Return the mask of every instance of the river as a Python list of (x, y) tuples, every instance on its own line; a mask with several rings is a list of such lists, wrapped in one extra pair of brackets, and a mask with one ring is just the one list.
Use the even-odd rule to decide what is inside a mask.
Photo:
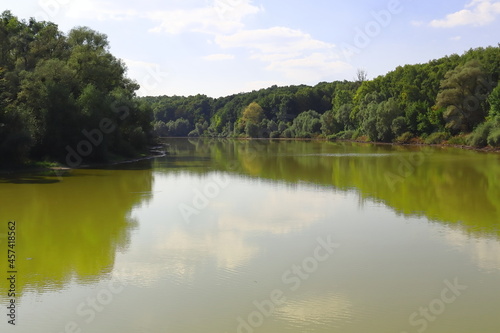
[[(500, 155), (451, 148), (399, 146), (313, 141), (258, 141), (171, 139), (165, 141), (166, 157), (100, 168), (71, 170), (60, 174), (49, 172), (0, 176), (0, 268), (1, 332), (83, 332), (254, 333), (316, 332), (321, 333), (387, 332), (499, 333), (500, 322)], [(15, 269), (8, 268), (8, 221), (15, 221)], [(15, 327), (8, 323), (11, 300), (15, 301)], [(15, 297), (8, 296), (14, 284)]]

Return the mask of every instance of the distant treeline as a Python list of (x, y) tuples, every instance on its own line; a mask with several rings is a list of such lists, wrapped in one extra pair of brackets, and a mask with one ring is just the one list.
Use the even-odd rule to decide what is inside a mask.
[(365, 141), (396, 142), (404, 143), (413, 142), (465, 144), (477, 146), (500, 146), (500, 88), (498, 84), (500, 69), (500, 47), (470, 49), (461, 56), (456, 54), (422, 64), (404, 66), (372, 80), (366, 80), (366, 73), (359, 71), (357, 81), (324, 82), (312, 87), (306, 85), (282, 87), (274, 86), (266, 89), (214, 99), (201, 95), (187, 97), (169, 96), (141, 98), (154, 109), (154, 132), (159, 136), (285, 138), (300, 138), (323, 137), (334, 139), (355, 139)]
[(152, 110), (143, 102), (134, 97), (139, 85), (125, 77), (125, 65), (109, 52), (109, 45), (106, 36), (85, 27), (74, 28), (67, 35), (58, 30), (58, 25), (48, 22), (37, 22), (34, 18), (27, 21), (20, 20), (6, 10), (0, 16), (0, 165), (25, 163), (30, 160), (56, 160), (75, 166), (85, 161), (105, 161), (114, 155), (129, 156), (139, 154), (146, 146), (151, 134)]

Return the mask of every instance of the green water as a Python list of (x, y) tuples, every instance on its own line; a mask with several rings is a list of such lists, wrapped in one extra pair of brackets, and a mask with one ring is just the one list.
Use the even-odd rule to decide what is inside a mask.
[[(60, 175), (52, 173), (0, 175), (0, 332), (168, 332), (181, 333), (212, 332), (322, 332), (459, 332), (499, 332), (500, 321), (500, 155), (454, 149), (299, 141), (167, 140), (167, 157), (99, 169), (73, 170)], [(16, 327), (8, 324), (9, 300), (8, 221), (16, 221)]]

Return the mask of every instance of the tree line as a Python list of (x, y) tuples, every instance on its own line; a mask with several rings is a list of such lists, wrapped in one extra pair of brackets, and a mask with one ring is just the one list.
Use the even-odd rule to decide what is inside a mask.
[(479, 146), (500, 146), (500, 89), (498, 82), (500, 71), (500, 47), (472, 48), (462, 55), (455, 54), (422, 64), (400, 66), (388, 73), (371, 80), (366, 80), (366, 72), (360, 71), (356, 80), (350, 81), (323, 82), (313, 87), (304, 85), (283, 87), (275, 86), (265, 89), (218, 98), (212, 98), (202, 95), (184, 97), (174, 96), (142, 97), (152, 108), (154, 113), (153, 130), (159, 136), (222, 137), (279, 138), (322, 138), (383, 142), (414, 143), (443, 143)]
[(6, 10), (0, 16), (0, 165), (26, 163), (30, 161), (59, 161), (72, 166), (88, 162), (104, 161), (141, 154), (158, 137), (307, 138), (321, 138), (404, 143), (442, 143), (500, 147), (500, 46), (471, 49), (462, 55), (455, 54), (422, 64), (400, 66), (385, 75), (367, 81), (365, 71), (360, 71), (354, 81), (321, 82), (315, 86), (301, 85), (269, 88), (218, 98), (212, 98), (202, 95), (184, 97), (178, 96), (137, 97), (138, 84), (127, 77), (124, 63), (111, 54), (107, 36), (86, 27), (78, 27), (65, 34), (53, 23), (32, 19), (22, 21)]
[(140, 87), (126, 76), (126, 68), (123, 62), (110, 54), (107, 36), (85, 27), (78, 27), (65, 34), (54, 23), (34, 20), (20, 20), (9, 11), (0, 14), (0, 164), (18, 164), (33, 161), (58, 161), (75, 165), (89, 161), (106, 161), (117, 156), (132, 156), (143, 152), (152, 137), (152, 111), (147, 103), (136, 98), (135, 91)]

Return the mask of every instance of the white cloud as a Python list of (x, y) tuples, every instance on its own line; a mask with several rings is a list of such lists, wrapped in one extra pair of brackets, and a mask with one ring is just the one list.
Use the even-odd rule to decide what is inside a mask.
[(472, 260), (479, 268), (490, 272), (495, 271), (500, 271), (500, 245), (496, 239), (485, 237), (471, 237), (467, 231), (458, 226), (453, 228), (449, 228), (445, 231), (444, 235), (440, 235), (440, 237), (444, 237), (447, 243), (454, 247), (453, 248), (458, 249), (468, 254)]
[(137, 92), (139, 96), (154, 95), (160, 95), (165, 84), (171, 80), (171, 76), (170, 71), (156, 63), (153, 63), (128, 59), (122, 59), (125, 63), (127, 67), (127, 76), (136, 80), (140, 87), (139, 91)]
[[(336, 46), (332, 43), (317, 39), (306, 32), (282, 26), (278, 26), (261, 29), (247, 29), (245, 21), (249, 16), (265, 12), (263, 8), (253, 4), (253, 0), (211, 0), (192, 2), (183, 2), (181, 7), (177, 4), (166, 4), (158, 10), (154, 11), (145, 4), (141, 5), (126, 3), (119, 3), (114, 0), (99, 2), (95, 0), (72, 0), (67, 9), (68, 15), (72, 20), (100, 20), (115, 21), (132, 20), (136, 22), (140, 20), (149, 25), (149, 32), (160, 34), (178, 35), (187, 32), (207, 34), (208, 44), (220, 48), (212, 54), (207, 54), (199, 51), (198, 56), (204, 61), (225, 61), (236, 59), (236, 53), (231, 49), (240, 49), (244, 55), (238, 54), (238, 60), (248, 60), (270, 75), (278, 73), (278, 77), (272, 79), (264, 74), (261, 80), (274, 81), (289, 84), (313, 84), (324, 80), (335, 79), (340, 73), (350, 69), (349, 64), (340, 62)], [(166, 90), (177, 90), (176, 86), (169, 84), (176, 72), (175, 68), (170, 71), (170, 77), (166, 79), (162, 76), (155, 75), (158, 65), (127, 60), (129, 76), (135, 78), (141, 86), (140, 95), (164, 94)]]
[(244, 30), (231, 35), (221, 35), (216, 37), (216, 43), (223, 48), (246, 48), (256, 50), (265, 54), (265, 56), (278, 54), (291, 57), (309, 50), (324, 50), (333, 49), (336, 45), (313, 39), (312, 36), (301, 31), (285, 27), (273, 27), (268, 29)]
[(215, 5), (191, 9), (185, 9), (166, 11), (159, 11), (147, 13), (145, 17), (160, 23), (149, 31), (158, 33), (163, 32), (171, 34), (178, 34), (187, 31), (192, 31), (208, 33), (214, 33), (223, 32), (227, 33), (244, 27), (242, 22), (245, 17), (260, 12), (261, 8), (255, 6), (248, 0), (219, 0), (214, 2)]
[(304, 80), (309, 82), (314, 81), (320, 81), (326, 79), (334, 80), (335, 75), (352, 69), (352, 66), (345, 62), (337, 60), (330, 55), (323, 53), (313, 53), (313, 54), (300, 58), (272, 62), (267, 68), (270, 70), (280, 71), (286, 76), (291, 79), (300, 80)]
[(127, 8), (121, 3), (114, 1), (110, 1), (98, 2), (94, 0), (72, 0), (67, 10), (67, 16), (73, 19), (95, 19), (103, 21), (108, 20), (112, 20), (116, 21), (134, 19), (147, 19), (157, 23), (149, 32), (176, 34), (188, 31), (194, 31), (208, 33), (216, 33), (223, 32), (228, 33), (244, 27), (242, 21), (249, 15), (255, 14), (263, 10), (263, 9), (253, 5), (251, 0), (216, 0), (196, 8), (168, 9), (151, 11), (140, 7), (131, 7)]
[[(201, 256), (211, 256), (215, 258), (217, 262), (217, 266), (227, 269), (233, 269), (248, 261), (258, 253), (258, 247), (246, 244), (244, 238), (240, 232), (221, 230), (218, 234), (197, 235), (191, 234), (181, 230), (174, 230), (160, 243), (156, 245), (157, 249), (161, 252), (178, 253), (178, 252), (189, 253), (188, 257), (197, 258)], [(182, 267), (181, 272), (191, 272), (192, 268), (190, 264), (186, 263)]]
[(217, 54), (213, 54), (206, 56), (202, 57), (203, 60), (210, 61), (218, 61), (231, 60), (235, 59), (235, 56), (231, 54), (219, 53)]
[(67, 7), (66, 16), (73, 19), (96, 19), (101, 21), (112, 20), (117, 21), (133, 19), (139, 17), (140, 13), (136, 10), (132, 9), (126, 9), (121, 6), (120, 7), (115, 3), (105, 2), (97, 2), (94, 0), (72, 0)]
[(336, 74), (352, 69), (350, 65), (339, 60), (339, 56), (335, 52), (335, 45), (315, 39), (310, 35), (301, 31), (285, 27), (273, 27), (268, 29), (244, 30), (238, 32), (231, 35), (222, 35), (216, 36), (215, 43), (224, 49), (237, 48), (242, 48), (250, 50), (250, 58), (267, 63), (266, 69), (270, 71), (281, 72), (286, 78), (302, 82), (317, 82), (326, 79), (333, 79)]
[(500, 1), (484, 0), (474, 0), (466, 5), (464, 9), (448, 15), (443, 19), (431, 21), (429, 25), (438, 28), (453, 28), (453, 27), (469, 25), (476, 26), (483, 26), (492, 23), (500, 13)]

